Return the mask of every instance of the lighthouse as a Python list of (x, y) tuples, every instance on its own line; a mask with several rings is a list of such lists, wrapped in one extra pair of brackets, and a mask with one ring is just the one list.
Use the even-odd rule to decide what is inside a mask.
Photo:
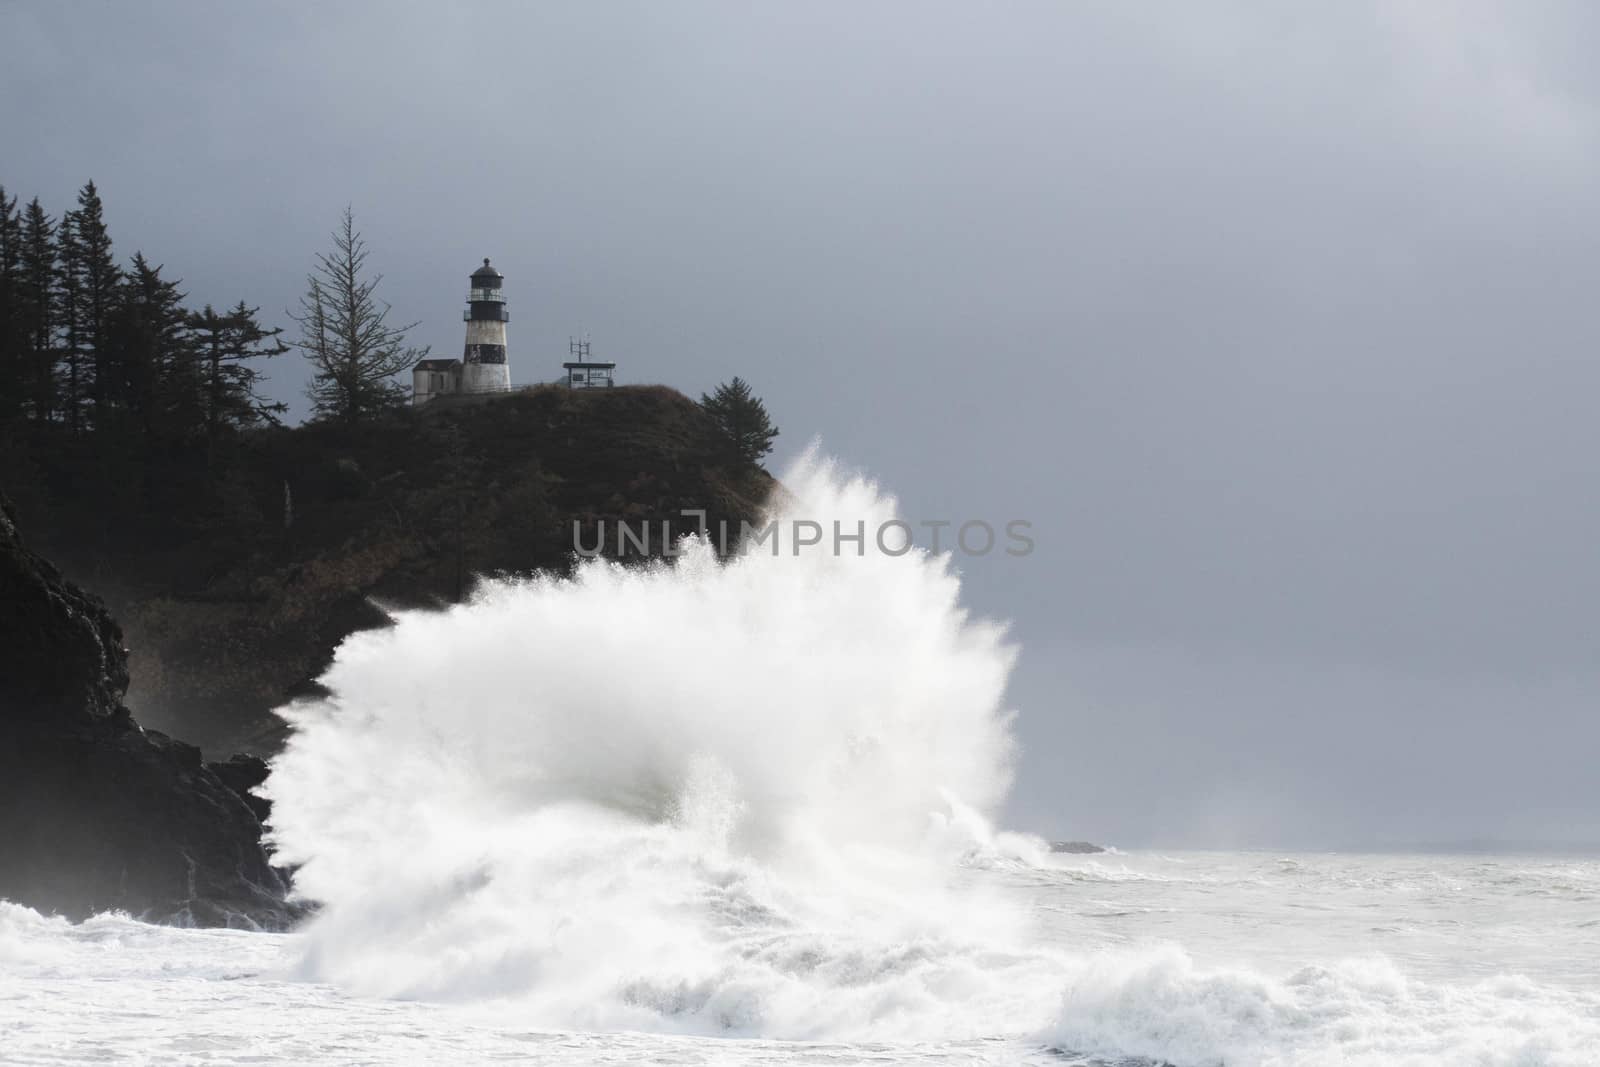
[(463, 319), (467, 327), (462, 359), (423, 359), (413, 367), (413, 404), (420, 405), (442, 397), (510, 392), (506, 342), (506, 324), (509, 320), (503, 288), (503, 276), (485, 257), (482, 267), (472, 273)]
[(509, 318), (503, 287), (503, 275), (485, 258), (482, 266), (471, 274), (467, 308), (463, 313), (466, 329), (462, 366), (461, 393), (507, 392), (510, 388), (506, 341), (506, 324)]

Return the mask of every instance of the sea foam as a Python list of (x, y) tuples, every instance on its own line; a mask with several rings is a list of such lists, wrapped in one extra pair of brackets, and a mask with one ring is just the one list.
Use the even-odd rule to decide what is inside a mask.
[[(572, 577), (484, 582), (468, 603), (442, 613), (398, 612), (391, 627), (347, 639), (324, 679), (330, 698), (285, 709), (294, 733), (264, 789), (274, 803), (270, 837), (280, 862), (297, 865), (296, 888), (322, 908), (303, 934), (303, 973), (370, 994), (437, 999), (509, 998), (545, 1024), (647, 1027), (806, 1036), (948, 1026), (947, 1000), (966, 993), (1015, 1001), (1005, 958), (1028, 971), (1040, 961), (1023, 950), (1017, 908), (952, 884), (964, 861), (1005, 848), (1039, 853), (1038, 844), (993, 833), (987, 819), (1006, 794), (1014, 745), (1003, 697), (1014, 655), (1001, 626), (968, 616), (950, 560), (916, 549), (895, 556), (868, 537), (862, 545), (758, 548), (723, 562), (706, 540), (690, 540), (673, 566), (582, 562)], [(895, 518), (895, 501), (811, 453), (788, 472), (773, 518), (875, 528)]]

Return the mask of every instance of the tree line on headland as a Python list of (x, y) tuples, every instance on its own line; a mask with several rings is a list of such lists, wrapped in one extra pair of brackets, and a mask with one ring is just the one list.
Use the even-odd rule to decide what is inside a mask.
[(264, 362), (298, 347), (312, 367), (308, 393), (314, 415), (359, 424), (403, 403), (407, 392), (394, 377), (427, 354), (405, 342), (410, 326), (390, 326), (387, 307), (374, 294), (381, 277), (367, 275), (367, 250), (348, 207), (334, 233), (332, 250), (317, 256), (298, 310), (289, 316), (300, 326), (299, 338), (285, 344), (282, 328), (263, 325), (259, 308), (243, 300), (225, 310), (186, 307), (180, 282), (139, 251), (125, 265), (116, 258), (100, 192), (91, 181), (78, 192), (76, 206), (53, 218), (36, 197), (24, 206), (0, 185), (0, 422), (60, 426), (73, 437), (93, 436), (105, 448), (214, 442), (226, 434), (278, 424), (288, 405), (263, 396)]
[[(187, 307), (180, 283), (138, 251), (124, 267), (115, 257), (102, 199), (92, 180), (80, 189), (74, 207), (53, 218), (36, 197), (24, 205), (0, 185), (0, 424), (58, 425), (73, 437), (91, 436), (105, 449), (216, 442), (223, 435), (279, 423), (288, 405), (263, 396), (264, 362), (298, 347), (312, 366), (308, 394), (314, 415), (356, 426), (404, 403), (408, 391), (395, 377), (427, 355), (427, 348), (408, 345), (409, 326), (389, 323), (389, 307), (374, 295), (382, 276), (367, 273), (367, 249), (348, 206), (333, 233), (331, 250), (317, 255), (297, 312), (288, 313), (300, 328), (298, 339), (285, 344), (282, 328), (262, 325), (259, 308), (242, 300), (227, 310)], [(734, 455), (759, 463), (778, 431), (746, 382), (737, 377), (700, 401)]]
[(99, 191), (91, 181), (79, 191), (75, 207), (53, 219), (36, 197), (24, 206), (0, 186), (0, 421), (58, 425), (74, 436), (96, 435), (109, 445), (204, 440), (276, 421), (286, 407), (261, 396), (262, 362), (289, 349), (279, 339), (280, 329), (263, 326), (256, 308), (243, 301), (226, 310), (187, 307), (180, 283), (138, 251), (126, 265), (117, 262)]

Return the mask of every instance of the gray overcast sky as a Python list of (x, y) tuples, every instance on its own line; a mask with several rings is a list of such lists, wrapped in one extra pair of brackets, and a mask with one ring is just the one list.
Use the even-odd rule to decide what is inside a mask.
[[(812, 435), (898, 492), (912, 517), (1031, 519), (1037, 553), (964, 562), (977, 608), (1012, 619), (1025, 653), (1013, 687), (1026, 751), (1010, 816), (1015, 826), (1129, 844), (1346, 845), (1472, 839), (1599, 841), (1600, 556), (1597, 188), (1600, 12), (1587, 3), (1023, 4), (212, 5), (0, 3), (0, 182), (58, 212), (86, 178), (100, 183), (119, 252), (165, 263), (197, 302), (247, 299), (281, 322), (344, 203), (353, 203), (394, 307), (440, 355), (458, 354), (466, 273), (486, 254), (507, 274), (514, 381), (553, 378), (571, 333), (586, 333), (629, 381), (663, 381), (694, 394), (740, 372), (768, 399), (793, 453)], [(287, 357), (274, 372), (285, 398), (298, 397), (299, 369)]]

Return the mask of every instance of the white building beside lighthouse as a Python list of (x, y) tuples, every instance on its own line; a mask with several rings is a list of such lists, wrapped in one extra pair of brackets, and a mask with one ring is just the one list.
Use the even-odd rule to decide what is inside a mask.
[(420, 361), (413, 369), (413, 404), (420, 405), (441, 395), (509, 392), (510, 384), (506, 339), (506, 324), (510, 320), (503, 289), (503, 275), (485, 258), (482, 266), (471, 275), (467, 309), (463, 312), (466, 334), (462, 360), (430, 359)]

